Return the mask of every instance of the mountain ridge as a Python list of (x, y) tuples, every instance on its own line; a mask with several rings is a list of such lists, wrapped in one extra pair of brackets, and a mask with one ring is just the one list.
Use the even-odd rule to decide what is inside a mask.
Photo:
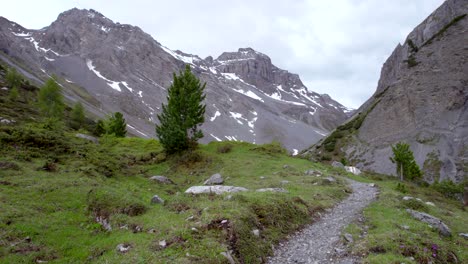
[[(165, 102), (166, 90), (172, 80), (172, 74), (183, 69), (185, 64), (191, 65), (192, 70), (202, 81), (207, 83), (207, 121), (202, 128), (206, 131), (203, 143), (215, 140), (236, 140), (261, 143), (277, 140), (282, 142), (289, 150), (300, 149), (315, 142), (346, 119), (349, 110), (326, 95), (322, 95), (308, 90), (297, 75), (276, 67), (268, 56), (250, 48), (242, 48), (234, 52), (224, 52), (215, 59), (209, 56), (205, 59), (179, 51), (174, 51), (164, 46), (138, 27), (116, 23), (94, 10), (71, 9), (62, 13), (50, 26), (37, 30), (29, 30), (7, 20), (0, 23), (0, 48), (7, 57), (14, 58), (33, 68), (32, 71), (42, 79), (54, 73), (65, 80), (61, 84), (66, 87), (72, 84), (79, 87), (99, 102), (94, 112), (98, 115), (116, 111), (122, 111), (129, 121), (130, 129), (140, 136), (154, 137), (154, 124), (161, 104)], [(77, 97), (71, 93), (70, 97)]]

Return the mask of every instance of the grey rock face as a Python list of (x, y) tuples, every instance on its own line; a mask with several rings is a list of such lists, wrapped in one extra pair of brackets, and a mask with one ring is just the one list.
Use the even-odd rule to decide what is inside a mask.
[(239, 192), (248, 191), (247, 189), (242, 187), (228, 186), (223, 186), (219, 185), (217, 186), (193, 186), (186, 190), (185, 193), (195, 194), (212, 193), (218, 194), (227, 193), (234, 193)]
[(215, 173), (217, 174), (214, 174), (208, 179), (204, 182), (204, 185), (220, 185), (224, 183), (224, 179), (222, 177), (219, 173)]
[(153, 176), (149, 178), (150, 180), (165, 184), (173, 184), (174, 182), (168, 178), (164, 176)]
[[(166, 102), (167, 89), (171, 84), (173, 73), (184, 69), (185, 64), (189, 64), (194, 72), (206, 84), (206, 121), (202, 127), (205, 136), (200, 142), (205, 143), (216, 140), (246, 141), (260, 144), (278, 140), (289, 150), (299, 150), (314, 143), (346, 119), (348, 110), (328, 96), (309, 91), (303, 84), (298, 76), (273, 65), (269, 57), (250, 48), (240, 49), (235, 52), (227, 52), (215, 59), (209, 57), (205, 59), (179, 51), (173, 51), (160, 44), (149, 35), (137, 27), (115, 23), (96, 11), (72, 9), (61, 14), (51, 25), (40, 30), (29, 30), (0, 16), (0, 48), (4, 53), (0, 59), (14, 65), (29, 78), (39, 84), (53, 74), (57, 75), (67, 98), (82, 101), (87, 110), (101, 117), (110, 112), (121, 111), (128, 122), (128, 131), (137, 136), (149, 138), (155, 136), (154, 125), (161, 110), (161, 104)], [(28, 66), (30, 74), (12, 59), (13, 57)], [(81, 96), (85, 91), (90, 96)]]
[(346, 138), (346, 145), (342, 149), (343, 154), (359, 168), (385, 174), (396, 174), (395, 166), (389, 159), (392, 155), (391, 145), (403, 141), (410, 145), (418, 165), (422, 168), (425, 180), (431, 183), (436, 181), (449, 180), (460, 182), (468, 175), (468, 73), (466, 45), (468, 41), (468, 17), (462, 15), (468, 14), (468, 3), (463, 0), (447, 0), (425, 20), (410, 33), (404, 44), (399, 44), (383, 66), (376, 92), (358, 111), (365, 118), (356, 133)]
[(451, 236), (451, 232), (447, 225), (444, 223), (439, 219), (433, 216), (426, 213), (415, 211), (410, 209), (406, 209), (407, 212), (411, 214), (411, 216), (420, 221), (427, 223), (432, 226), (438, 229), (441, 235), (446, 236)]

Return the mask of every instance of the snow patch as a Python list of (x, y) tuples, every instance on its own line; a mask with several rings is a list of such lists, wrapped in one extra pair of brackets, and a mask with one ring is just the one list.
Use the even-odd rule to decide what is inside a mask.
[(138, 94), (140, 98), (144, 97), (142, 95), (143, 91), (139, 91)]
[(298, 150), (297, 149), (293, 149), (293, 151), (292, 155), (295, 156), (298, 154)]
[(213, 117), (210, 118), (211, 123), (212, 122), (216, 120), (215, 119), (219, 116), (221, 116), (221, 113), (218, 111), (216, 111)]
[(12, 32), (13, 35), (20, 37), (30, 37), (31, 35), (31, 33), (27, 33), (23, 32), (19, 33)]
[(104, 27), (106, 26), (101, 26), (101, 28), (100, 29), (105, 32), (106, 32), (106, 33), (110, 31), (110, 28)]
[(115, 90), (121, 92), (121, 90), (120, 85), (119, 87), (120, 82), (113, 81), (106, 78), (98, 71), (96, 70), (94, 65), (93, 65), (91, 60), (87, 60), (86, 64), (87, 64), (89, 70), (90, 70), (96, 74), (96, 76), (97, 76), (102, 79), (105, 80), (110, 87)]
[(47, 58), (49, 57), (44, 56), (45, 59), (49, 61), (55, 61), (55, 59)]
[(148, 135), (140, 131), (134, 127), (128, 124), (127, 123), (127, 127), (131, 128), (132, 129), (138, 133), (146, 137), (150, 137)]
[(238, 119), (243, 119), (242, 116), (242, 114), (233, 112), (230, 112), (232, 118), (234, 118), (239, 124), (243, 125), (243, 122)]
[(236, 136), (226, 136), (224, 137), (230, 141), (239, 141), (234, 137)]
[(69, 83), (74, 83), (74, 82), (69, 80), (65, 78), (65, 81)]
[(217, 140), (218, 141), (223, 141), (221, 139), (212, 134), (209, 135), (211, 136)]
[(184, 56), (177, 53), (164, 46), (161, 45), (160, 47), (165, 51), (175, 58), (184, 62), (188, 64), (193, 64), (194, 61), (198, 61), (198, 59), (196, 57), (192, 56)]
[(129, 86), (127, 83), (128, 82), (122, 81), (124, 82), (120, 82), (131, 92), (133, 92), (133, 89), (130, 87)]
[(214, 67), (210, 67), (209, 69), (213, 74), (217, 74), (217, 72), (215, 68)]

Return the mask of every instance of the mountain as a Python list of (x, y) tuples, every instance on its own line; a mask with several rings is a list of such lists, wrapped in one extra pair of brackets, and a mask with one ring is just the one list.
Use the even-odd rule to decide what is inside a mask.
[(68, 99), (83, 101), (88, 111), (98, 116), (117, 111), (124, 112), (131, 133), (143, 137), (155, 137), (154, 125), (162, 103), (166, 102), (167, 89), (171, 83), (173, 73), (182, 70), (188, 63), (199, 78), (206, 83), (206, 120), (203, 128), (205, 136), (201, 142), (227, 140), (263, 143), (275, 140), (282, 142), (285, 147), (294, 152), (317, 141), (347, 119), (350, 111), (327, 95), (309, 91), (301, 81), (298, 75), (276, 67), (268, 56), (250, 48), (242, 48), (235, 52), (225, 52), (215, 59), (208, 57), (204, 59), (194, 55), (172, 50), (162, 45), (138, 27), (116, 23), (94, 10), (72, 9), (59, 15), (58, 19), (49, 26), (38, 30), (27, 29), (4, 18), (0, 18), (0, 59), (20, 69), (22, 73), (39, 84), (54, 73), (62, 86)]
[(403, 44), (398, 45), (382, 67), (380, 79), (375, 94), (358, 109), (358, 113), (348, 122), (339, 127), (328, 137), (306, 152), (327, 159), (344, 157), (362, 169), (388, 174), (395, 174), (395, 166), (389, 159), (392, 154), (391, 145), (401, 141), (409, 143), (415, 155), (415, 159), (423, 170), (425, 181), (432, 182), (448, 179), (457, 182), (463, 181), (468, 174), (468, 68), (467, 64), (468, 54), (468, 17), (468, 2), (464, 0), (447, 0), (410, 33)]

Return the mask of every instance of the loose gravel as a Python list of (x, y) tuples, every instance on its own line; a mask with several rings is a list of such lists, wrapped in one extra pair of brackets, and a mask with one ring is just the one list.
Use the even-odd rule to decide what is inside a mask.
[(342, 257), (345, 250), (342, 244), (341, 234), (343, 229), (357, 218), (365, 207), (369, 205), (376, 197), (378, 190), (373, 184), (360, 183), (352, 180), (348, 180), (353, 192), (349, 197), (341, 202), (317, 221), (291, 237), (288, 241), (282, 243), (276, 248), (274, 256), (270, 257), (267, 262), (271, 264), (300, 263), (355, 263), (360, 261), (352, 257)]

